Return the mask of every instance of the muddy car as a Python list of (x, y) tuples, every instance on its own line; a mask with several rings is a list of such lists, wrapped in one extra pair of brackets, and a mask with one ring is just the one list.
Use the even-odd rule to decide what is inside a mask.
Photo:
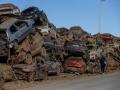
[(14, 5), (10, 3), (6, 3), (8, 4), (0, 4), (0, 16), (3, 15), (12, 15), (19, 16), (20, 15), (20, 11), (17, 6)]
[(48, 75), (59, 75), (61, 72), (61, 66), (60, 62), (51, 60), (47, 60), (46, 62), (45, 60), (45, 65), (46, 63), (48, 70), (47, 68), (48, 72), (47, 70)]
[(87, 48), (84, 42), (75, 40), (74, 41), (66, 42), (65, 47), (66, 52), (70, 53), (68, 54), (77, 55), (81, 55), (81, 56), (85, 54), (87, 50)]
[[(45, 42), (44, 45), (46, 49), (47, 54), (47, 58), (45, 62), (48, 68), (48, 74), (50, 74), (59, 75), (62, 71), (62, 63), (61, 65), (62, 57), (61, 59), (60, 54), (63, 54), (59, 52), (61, 51), (61, 47), (63, 46), (57, 45), (53, 44), (55, 43), (49, 42)], [(58, 48), (59, 50), (60, 51), (57, 50)]]
[(39, 63), (35, 63), (30, 65), (28, 64), (19, 64), (13, 65), (13, 69), (16, 76), (18, 80), (34, 81), (43, 80), (47, 79), (47, 68), (45, 67), (48, 67), (44, 64), (39, 64), (41, 63), (37, 64)]
[(71, 57), (67, 58), (64, 62), (64, 71), (67, 72), (71, 72), (75, 73), (76, 72), (81, 74), (82, 73), (86, 72), (86, 65), (84, 61), (81, 57)]
[(12, 18), (6, 21), (1, 24), (0, 25), (0, 30), (5, 31), (7, 36), (6, 39), (7, 37), (10, 45), (9, 45), (11, 48), (15, 45), (13, 44), (18, 44), (20, 42), (30, 33), (32, 29), (31, 28), (33, 27), (34, 21), (32, 20), (23, 20)]

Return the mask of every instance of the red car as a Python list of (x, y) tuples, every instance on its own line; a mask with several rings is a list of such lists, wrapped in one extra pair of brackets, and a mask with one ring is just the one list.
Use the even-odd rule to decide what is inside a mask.
[(84, 61), (81, 57), (71, 57), (67, 58), (64, 62), (64, 68), (65, 72), (76, 72), (80, 73), (80, 74), (85, 72), (86, 70), (86, 65)]

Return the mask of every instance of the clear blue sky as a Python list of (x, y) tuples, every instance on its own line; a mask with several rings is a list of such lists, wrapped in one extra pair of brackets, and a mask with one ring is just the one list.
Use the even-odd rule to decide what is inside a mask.
[[(5, 3), (12, 3), (16, 5), (22, 10), (30, 6), (36, 6), (40, 8), (38, 9), (44, 10), (48, 17), (50, 21), (54, 23), (57, 27), (68, 27), (68, 28), (72, 26), (77, 25), (81, 26), (82, 28), (90, 33), (94, 34), (98, 32), (99, 30), (99, 18), (98, 20), (100, 13), (99, 8), (100, 4), (100, 0), (0, 0), (0, 4)], [(101, 5), (102, 9), (101, 10), (102, 14), (101, 12), (101, 32), (106, 32), (110, 33), (114, 35), (120, 36), (120, 0), (105, 0), (105, 2), (102, 2)]]

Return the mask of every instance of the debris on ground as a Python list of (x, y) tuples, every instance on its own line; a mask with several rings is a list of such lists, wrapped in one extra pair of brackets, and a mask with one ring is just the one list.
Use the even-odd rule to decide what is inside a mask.
[(55, 27), (55, 25), (50, 22), (43, 10), (39, 10), (38, 8), (33, 6), (26, 9), (20, 12), (19, 8), (12, 4), (0, 4), (0, 68), (0, 87), (1, 87), (7, 82), (17, 80), (36, 81), (47, 79), (49, 74), (53, 73), (57, 75), (59, 75), (64, 72), (77, 74), (90, 73), (100, 73), (100, 59), (103, 54), (107, 61), (106, 65), (106, 71), (113, 70), (120, 68), (120, 37), (114, 36), (108, 33), (104, 33), (102, 34), (100, 33), (93, 35), (82, 29), (82, 27), (78, 26), (74, 26), (68, 29), (68, 28), (63, 27), (59, 28)]

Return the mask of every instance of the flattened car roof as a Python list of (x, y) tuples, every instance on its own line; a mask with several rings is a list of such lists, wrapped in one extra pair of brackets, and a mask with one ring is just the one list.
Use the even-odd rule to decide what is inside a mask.
[(0, 24), (0, 29), (7, 29), (16, 21), (18, 20), (15, 18), (11, 18), (7, 20)]
[(0, 13), (1, 17), (3, 15), (12, 15), (19, 16), (20, 14), (20, 10), (16, 5), (9, 3), (5, 3), (7, 4), (0, 4)]
[(7, 4), (0, 4), (0, 10), (9, 9), (16, 9), (14, 8), (18, 9), (18, 7), (13, 4), (9, 3), (5, 3)]

